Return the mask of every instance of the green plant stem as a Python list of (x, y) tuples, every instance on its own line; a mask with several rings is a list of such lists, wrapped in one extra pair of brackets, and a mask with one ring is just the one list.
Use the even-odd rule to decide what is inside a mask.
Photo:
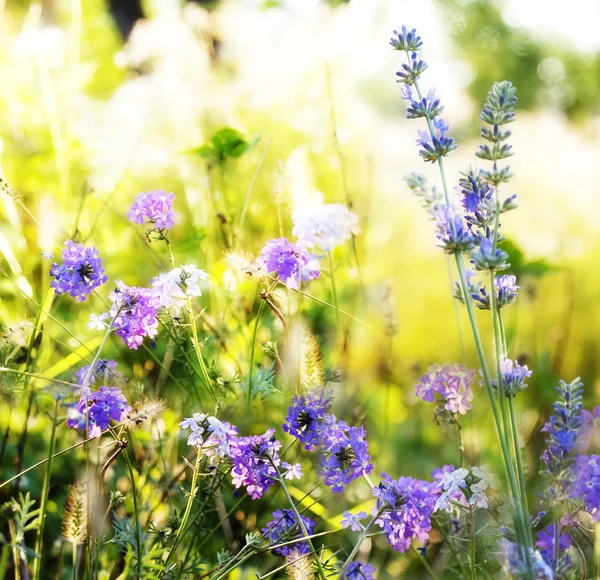
[(326, 576), (321, 563), (320, 558), (317, 554), (311, 541), (305, 525), (289, 492), (285, 483), (285, 481), (280, 472), (277, 466), (274, 465), (278, 475), (278, 480), (294, 513), (297, 520), (298, 524), (302, 531), (304, 537), (310, 549), (314, 554), (319, 576), (322, 580), (326, 580)]
[(193, 471), (192, 482), (187, 504), (183, 517), (180, 524), (173, 544), (169, 550), (161, 571), (164, 573), (172, 556), (175, 552), (186, 530), (186, 526), (192, 509), (194, 500), (196, 493), (199, 468), (202, 455), (201, 449), (199, 448), (195, 466)]
[[(188, 296), (186, 299), (186, 308), (189, 316), (192, 332), (192, 336), (191, 336), (194, 349), (202, 374), (204, 380), (207, 388), (213, 397), (216, 399), (217, 397), (212, 387), (211, 381), (202, 355), (201, 348), (197, 338), (197, 328), (191, 300)], [(200, 398), (199, 393), (198, 396)]]
[(420, 554), (413, 546), (412, 550), (419, 559), (423, 565), (426, 569), (433, 580), (439, 580), (439, 576), (435, 573), (431, 566), (425, 557)]
[(347, 558), (340, 569), (338, 573), (341, 578), (343, 574), (353, 560), (361, 545), (364, 540), (377, 519), (378, 519), (380, 515), (382, 510), (379, 510), (378, 512), (370, 521), (364, 528), (355, 545)]
[(335, 311), (337, 335), (338, 345), (342, 346), (342, 335), (340, 319), (336, 286), (335, 282), (335, 278), (332, 252), (328, 251), (329, 268), (331, 283), (332, 299)]
[(123, 454), (128, 470), (131, 483), (133, 506), (133, 513), (135, 521), (137, 569), (137, 577), (141, 579), (142, 562), (143, 558), (142, 551), (142, 541), (139, 515), (140, 517), (137, 501), (137, 495), (133, 468), (127, 450), (123, 448)]
[(52, 460), (56, 438), (56, 431), (59, 402), (58, 397), (55, 402), (48, 456), (48, 460), (46, 466), (41, 498), (40, 505), (40, 522), (36, 538), (35, 551), (37, 556), (34, 560), (33, 567), (33, 575), (35, 580), (40, 579), (40, 574), (42, 559), (43, 536), (51, 476)]
[(471, 569), (471, 576), (472, 580), (476, 580), (477, 577), (475, 563), (476, 565), (476, 547), (475, 526), (475, 522), (474, 513), (471, 505), (469, 503), (470, 521), (470, 531)]
[(75, 580), (77, 579), (78, 572), (77, 569), (77, 545), (74, 541), (72, 544), (72, 579)]

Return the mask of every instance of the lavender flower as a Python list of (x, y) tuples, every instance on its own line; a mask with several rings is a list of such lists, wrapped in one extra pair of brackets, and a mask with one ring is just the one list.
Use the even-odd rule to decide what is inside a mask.
[[(292, 510), (284, 509), (273, 512), (273, 520), (266, 525), (262, 530), (266, 538), (274, 545), (287, 542), (304, 536), (302, 529), (298, 522), (297, 516)], [(300, 554), (306, 554), (310, 552), (309, 547), (306, 541), (298, 541), (298, 542), (279, 547), (272, 550), (273, 554), (284, 557), (293, 553)], [(316, 525), (314, 521), (306, 516), (300, 515), (300, 518), (308, 535), (312, 534)]]
[(238, 489), (243, 486), (252, 499), (259, 499), (274, 482), (277, 475), (277, 468), (281, 463), (278, 452), (282, 444), (274, 438), (275, 429), (270, 429), (264, 435), (242, 437), (234, 439), (230, 442), (231, 447), (230, 456), (233, 465), (232, 474), (233, 485)]
[(359, 218), (344, 205), (339, 203), (311, 206), (306, 209), (296, 210), (293, 215), (293, 233), (298, 239), (298, 244), (303, 247), (310, 248), (319, 248), (324, 251), (331, 251), (348, 240), (354, 235), (359, 235), (361, 231), (358, 225)]
[(475, 238), (467, 227), (462, 216), (456, 214), (454, 208), (450, 207), (443, 207), (435, 211), (436, 226), (437, 232), (436, 236), (440, 242), (439, 247), (441, 247), (445, 253), (451, 254), (460, 253), (466, 253), (475, 247)]
[(475, 375), (475, 371), (466, 369), (464, 365), (459, 364), (447, 365), (434, 365), (429, 368), (427, 373), (421, 378), (415, 387), (416, 396), (428, 402), (434, 402), (436, 394), (437, 394), (444, 409), (453, 414), (465, 414), (471, 408), (472, 394), (471, 385)]
[(288, 410), (286, 421), (283, 425), (283, 430), (296, 438), (304, 445), (305, 449), (309, 451), (313, 450), (315, 446), (319, 444), (320, 430), (320, 426), (330, 408), (331, 402), (331, 397), (327, 396), (324, 391), (316, 390), (305, 396), (294, 396), (291, 404)]
[(65, 243), (66, 249), (62, 252), (63, 264), (52, 263), (50, 274), (53, 278), (51, 286), (57, 294), (69, 294), (80, 302), (84, 301), (90, 293), (108, 280), (96, 247), (87, 248), (70, 240)]
[(495, 248), (492, 240), (482, 236), (475, 237), (477, 249), (472, 255), (471, 262), (476, 270), (483, 271), (501, 271), (511, 266), (508, 262), (509, 255), (496, 246)]
[(428, 539), (431, 528), (431, 519), (437, 498), (439, 494), (434, 483), (418, 480), (408, 477), (402, 477), (395, 481), (387, 474), (383, 473), (381, 483), (372, 490), (376, 500), (376, 505), (373, 509), (373, 514), (378, 516), (375, 523), (382, 528), (389, 544), (397, 551), (404, 552), (408, 550), (415, 539), (423, 543)]
[(192, 299), (202, 295), (201, 286), (201, 282), (209, 278), (209, 274), (193, 265), (186, 265), (181, 267), (177, 267), (166, 273), (161, 274), (152, 281), (152, 287), (158, 299), (159, 304), (161, 308), (178, 311), (180, 307), (184, 307), (188, 299)]
[[(521, 366), (518, 361), (513, 361), (510, 359), (506, 359), (500, 362), (500, 368), (502, 379), (502, 384), (503, 392), (506, 397), (513, 397), (528, 386), (525, 380), (532, 375), (532, 371), (530, 371), (526, 365)], [(497, 381), (493, 379), (492, 384), (494, 388), (497, 388)]]
[(151, 223), (156, 230), (169, 230), (175, 225), (175, 215), (172, 208), (175, 197), (173, 193), (167, 193), (163, 191), (152, 191), (145, 193), (141, 193), (136, 196), (135, 200), (127, 214), (128, 219), (132, 222), (138, 224)]
[(408, 52), (417, 52), (422, 46), (422, 42), (421, 37), (417, 35), (415, 27), (410, 31), (408, 31), (407, 27), (403, 25), (400, 33), (394, 29), (393, 33), (394, 35), (390, 41), (390, 45), (396, 50)]
[(276, 273), (282, 282), (290, 288), (295, 289), (299, 288), (300, 281), (306, 281), (320, 277), (320, 273), (318, 261), (305, 250), (299, 246), (291, 243), (285, 238), (269, 240), (261, 252), (259, 260), (268, 273)]
[(346, 510), (343, 514), (343, 518), (340, 522), (340, 526), (344, 529), (349, 527), (353, 531), (362, 531), (365, 527), (359, 522), (367, 517), (367, 513), (363, 511), (358, 512), (354, 514)]
[(70, 412), (67, 421), (67, 426), (82, 430), (85, 430), (87, 422), (88, 432), (88, 437), (100, 437), (102, 431), (106, 430), (110, 424), (111, 419), (117, 421), (123, 420), (131, 410), (126, 398), (118, 387), (101, 386), (96, 392), (83, 392), (80, 401)]
[(354, 561), (349, 564), (347, 568), (344, 572), (343, 578), (350, 580), (374, 580), (373, 572), (375, 572), (375, 568), (371, 564), (367, 563), (357, 562)]
[(345, 486), (355, 479), (371, 472), (373, 468), (368, 451), (368, 444), (366, 440), (366, 432), (363, 427), (350, 427), (342, 421), (338, 421), (334, 415), (327, 415), (324, 420), (319, 444), (322, 452), (320, 463), (320, 471), (326, 485), (331, 487), (334, 493), (341, 492)]
[[(516, 284), (516, 277), (513, 275), (503, 275), (495, 277), (496, 295), (496, 304), (498, 308), (511, 304), (515, 301), (518, 295), (517, 291), (519, 287)], [(472, 295), (477, 307), (483, 310), (489, 310), (491, 307), (491, 300), (489, 295), (484, 287), (479, 287)]]
[[(430, 134), (429, 131), (419, 130), (418, 135), (417, 144), (422, 148), (418, 151), (424, 161), (434, 163), (459, 147), (454, 143), (454, 139), (446, 135), (450, 128), (442, 118), (434, 118), (432, 122), (433, 134)], [(430, 111), (433, 113), (441, 110), (444, 107), (438, 107)]]
[(109, 315), (114, 318), (115, 333), (123, 340), (130, 349), (137, 350), (142, 343), (145, 337), (153, 338), (157, 334), (158, 324), (157, 313), (160, 306), (159, 298), (152, 290), (138, 287), (128, 287), (122, 281), (117, 281), (115, 290), (109, 295), (112, 305)]

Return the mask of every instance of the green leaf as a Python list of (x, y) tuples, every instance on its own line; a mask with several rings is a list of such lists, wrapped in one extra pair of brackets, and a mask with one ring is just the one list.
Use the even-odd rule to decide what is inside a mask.
[(190, 151), (210, 161), (214, 161), (220, 164), (225, 162), (228, 158), (239, 158), (252, 148), (260, 140), (256, 138), (249, 142), (244, 137), (239, 131), (229, 127), (225, 127), (216, 132), (207, 142), (198, 148)]
[(509, 254), (511, 265), (507, 272), (516, 276), (518, 280), (524, 277), (537, 278), (541, 278), (555, 268), (545, 260), (541, 259), (531, 261), (527, 261), (521, 249), (518, 248), (515, 243), (508, 239), (502, 242), (502, 249)]

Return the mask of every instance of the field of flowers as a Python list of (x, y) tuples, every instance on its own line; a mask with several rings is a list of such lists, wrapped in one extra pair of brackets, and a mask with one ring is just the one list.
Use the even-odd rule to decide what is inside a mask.
[(580, 579), (600, 577), (600, 337), (599, 226), (598, 165), (600, 134), (594, 111), (600, 98), (593, 56), (509, 23), (519, 12), (492, 2), (357, 0), (232, 0), (220, 2), (146, 2), (144, 19), (129, 19), (120, 2), (7, 2), (0, 20), (0, 573), (0, 578), (26, 579), (268, 579)]

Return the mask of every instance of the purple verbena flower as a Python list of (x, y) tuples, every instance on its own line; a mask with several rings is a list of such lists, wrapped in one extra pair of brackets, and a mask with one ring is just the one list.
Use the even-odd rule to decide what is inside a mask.
[(373, 572), (375, 572), (375, 568), (371, 564), (353, 561), (349, 564), (347, 568), (344, 572), (343, 578), (350, 580), (374, 580)]
[(89, 437), (100, 437), (101, 433), (108, 428), (111, 420), (120, 421), (124, 419), (131, 410), (131, 408), (128, 404), (126, 398), (118, 387), (101, 386), (97, 391), (86, 393), (84, 392), (79, 402), (70, 412), (67, 421), (67, 426), (85, 430), (87, 422), (88, 434)]
[(597, 405), (592, 412), (585, 410), (581, 410), (582, 425), (578, 445), (578, 449), (582, 451), (587, 451), (590, 447), (596, 449), (600, 448), (600, 405)]
[[(273, 520), (267, 524), (265, 528), (262, 528), (262, 532), (272, 545), (275, 545), (288, 542), (297, 538), (305, 537), (302, 528), (299, 524), (296, 514), (292, 510), (284, 509), (273, 512)], [(299, 554), (306, 554), (310, 551), (307, 542), (300, 540), (300, 541), (276, 548), (272, 550), (273, 554), (284, 557), (294, 553)], [(308, 517), (300, 515), (300, 518), (308, 535), (312, 534), (316, 525), (314, 521)]]
[(326, 485), (331, 487), (334, 493), (341, 492), (345, 486), (355, 479), (371, 472), (373, 468), (368, 451), (368, 443), (366, 439), (366, 432), (363, 427), (350, 427), (342, 421), (338, 421), (334, 415), (327, 415), (323, 423), (319, 444), (322, 453), (320, 463), (320, 471)]
[(175, 225), (175, 214), (172, 208), (175, 197), (173, 193), (167, 193), (163, 191), (150, 191), (145, 193), (141, 193), (137, 195), (130, 209), (127, 214), (128, 219), (132, 222), (138, 224), (151, 223), (156, 230), (169, 230)]
[(108, 280), (96, 247), (87, 248), (70, 240), (65, 243), (66, 248), (62, 254), (63, 261), (61, 265), (53, 263), (50, 270), (50, 274), (53, 278), (51, 286), (57, 294), (69, 294), (80, 302), (84, 301), (91, 292)]
[(252, 499), (259, 499), (274, 482), (277, 475), (277, 468), (281, 462), (277, 451), (281, 448), (281, 443), (274, 438), (275, 429), (269, 429), (265, 434), (258, 436), (251, 436), (235, 438), (230, 443), (231, 447), (230, 456), (233, 466), (231, 474), (233, 483), (236, 488), (244, 487)]
[(286, 421), (283, 425), (283, 430), (298, 439), (308, 451), (312, 450), (319, 442), (320, 425), (329, 410), (331, 403), (331, 398), (323, 390), (316, 390), (304, 396), (294, 396), (291, 404), (288, 410)]
[(377, 502), (372, 513), (378, 516), (375, 523), (382, 528), (389, 544), (397, 551), (404, 552), (408, 550), (415, 539), (423, 543), (428, 539), (431, 528), (431, 518), (439, 492), (435, 483), (418, 480), (408, 477), (402, 477), (395, 481), (387, 474), (383, 473), (381, 483), (372, 490)]
[(600, 519), (600, 455), (581, 455), (575, 459), (573, 470), (573, 481), (569, 490), (571, 497), (579, 499), (583, 501), (586, 511), (591, 514), (594, 521), (599, 523)]
[(137, 350), (142, 343), (145, 337), (154, 338), (158, 331), (158, 324), (157, 313), (160, 306), (160, 300), (156, 293), (149, 289), (137, 287), (129, 287), (122, 282), (117, 280), (116, 288), (109, 296), (112, 303), (110, 314), (114, 319), (113, 325), (115, 332), (125, 343), (131, 349)]
[(90, 370), (91, 365), (86, 365), (79, 368), (75, 373), (78, 384), (85, 388), (98, 384), (109, 385), (113, 383), (126, 381), (123, 374), (117, 370), (117, 362), (111, 359), (101, 359), (96, 362), (94, 370), (90, 373), (86, 384), (84, 386), (84, 381)]
[[(536, 543), (536, 547), (540, 548), (542, 554), (550, 563), (554, 563), (555, 545), (555, 529), (553, 524), (550, 524), (538, 533), (538, 537)], [(569, 548), (572, 544), (572, 536), (566, 533), (562, 533), (562, 525), (559, 525), (559, 545), (558, 547), (560, 552), (563, 552)]]
[(417, 396), (428, 402), (433, 402), (437, 393), (446, 410), (453, 413), (465, 414), (471, 407), (472, 394), (471, 385), (475, 375), (475, 371), (466, 369), (465, 365), (457, 364), (452, 365), (448, 364), (442, 365), (437, 364), (429, 367), (428, 371), (419, 381), (415, 387), (415, 392)]
[(259, 261), (265, 268), (267, 272), (277, 274), (280, 280), (290, 288), (294, 289), (298, 289), (301, 281), (306, 281), (320, 277), (320, 273), (318, 261), (315, 257), (311, 256), (306, 250), (297, 245), (290, 242), (285, 238), (270, 239), (261, 252)]

